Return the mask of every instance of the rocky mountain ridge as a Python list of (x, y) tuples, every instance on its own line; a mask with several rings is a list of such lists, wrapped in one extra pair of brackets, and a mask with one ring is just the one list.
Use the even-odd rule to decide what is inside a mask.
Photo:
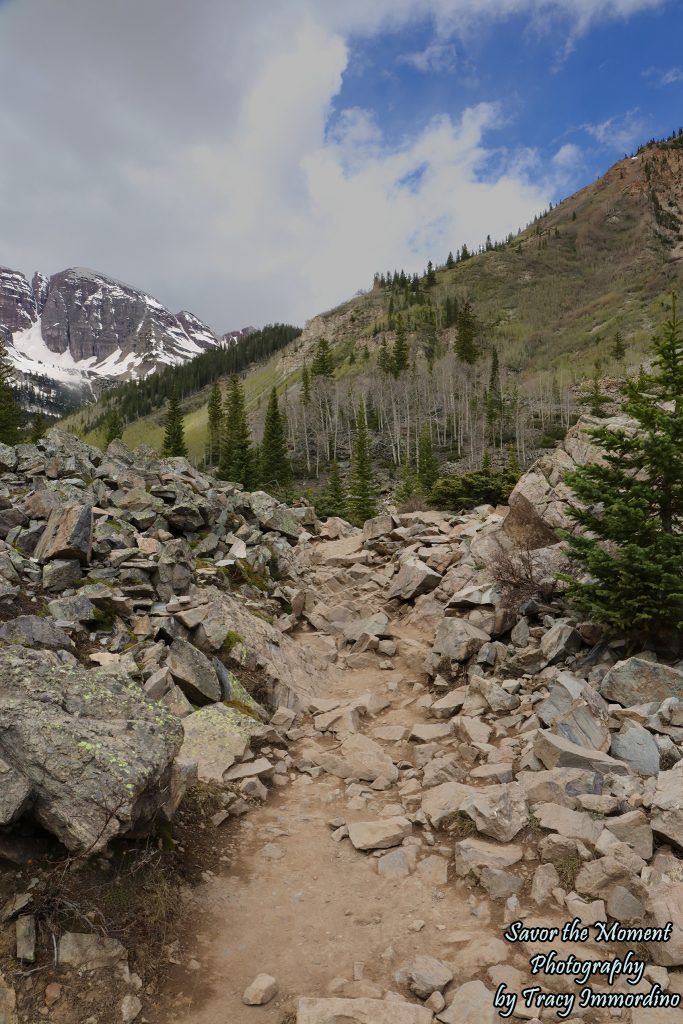
[(22, 274), (8, 268), (0, 268), (0, 333), (6, 342), (9, 356), (22, 378), (34, 384), (39, 402), (42, 380), (46, 386), (55, 385), (81, 399), (94, 396), (108, 382), (141, 379), (165, 366), (182, 364), (207, 349), (223, 344), (234, 344), (244, 332), (236, 331), (220, 338), (194, 314), (184, 311), (174, 314), (145, 292), (101, 274), (81, 268), (71, 268), (48, 277), (36, 273), (31, 282)]

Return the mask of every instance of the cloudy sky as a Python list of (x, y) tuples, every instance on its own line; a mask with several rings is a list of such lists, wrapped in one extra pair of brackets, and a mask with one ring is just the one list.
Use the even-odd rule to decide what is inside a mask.
[(641, 142), (668, 133), (683, 122), (683, 4), (676, 0), (194, 0), (0, 0), (0, 264), (51, 273), (72, 265), (89, 266), (146, 289), (172, 309), (189, 308), (219, 330), (280, 320), (299, 323), (369, 285), (375, 270), (397, 267), (420, 271), (428, 259), (442, 263), (449, 249), (503, 236), (594, 177)]

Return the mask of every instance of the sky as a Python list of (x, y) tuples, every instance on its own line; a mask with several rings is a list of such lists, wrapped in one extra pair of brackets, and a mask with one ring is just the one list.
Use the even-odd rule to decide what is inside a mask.
[(299, 324), (370, 286), (375, 271), (402, 267), (411, 272), (445, 260), (449, 250), (503, 237), (594, 178), (645, 140), (666, 135), (683, 124), (683, 4), (678, 0), (429, 0), (323, 0), (115, 0), (0, 0), (0, 263), (31, 274), (82, 265), (124, 280), (152, 294), (172, 310), (189, 309), (218, 331), (278, 321)]

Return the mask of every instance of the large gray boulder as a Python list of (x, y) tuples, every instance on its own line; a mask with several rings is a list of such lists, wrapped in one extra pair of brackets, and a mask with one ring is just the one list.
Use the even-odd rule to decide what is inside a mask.
[(605, 699), (627, 707), (652, 701), (663, 701), (670, 697), (683, 698), (683, 672), (665, 665), (640, 657), (633, 657), (616, 663), (605, 675), (600, 686), (600, 692)]
[(397, 574), (391, 582), (386, 595), (387, 599), (398, 598), (402, 600), (412, 600), (421, 595), (431, 592), (440, 584), (442, 576), (417, 557), (409, 557), (404, 560)]
[(73, 851), (93, 853), (103, 848), (114, 836), (147, 828), (172, 795), (173, 760), (182, 742), (182, 726), (173, 714), (145, 697), (139, 686), (120, 670), (84, 669), (69, 656), (12, 646), (0, 650), (0, 758), (31, 785), (32, 816)]
[(73, 505), (56, 508), (50, 513), (45, 530), (39, 540), (34, 553), (37, 559), (44, 562), (54, 559), (76, 559), (84, 565), (90, 561), (92, 546), (93, 513), (91, 505)]

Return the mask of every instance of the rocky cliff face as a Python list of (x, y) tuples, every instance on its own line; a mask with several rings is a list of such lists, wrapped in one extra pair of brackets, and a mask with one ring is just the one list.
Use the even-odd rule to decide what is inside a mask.
[(10, 357), (25, 380), (46, 377), (82, 394), (94, 393), (102, 381), (138, 379), (158, 370), (161, 366), (185, 362), (209, 348), (224, 343), (195, 315), (186, 311), (174, 314), (145, 292), (84, 268), (71, 268), (49, 277), (36, 272), (31, 282), (21, 273), (8, 268), (0, 268), (0, 333), (5, 339)]

